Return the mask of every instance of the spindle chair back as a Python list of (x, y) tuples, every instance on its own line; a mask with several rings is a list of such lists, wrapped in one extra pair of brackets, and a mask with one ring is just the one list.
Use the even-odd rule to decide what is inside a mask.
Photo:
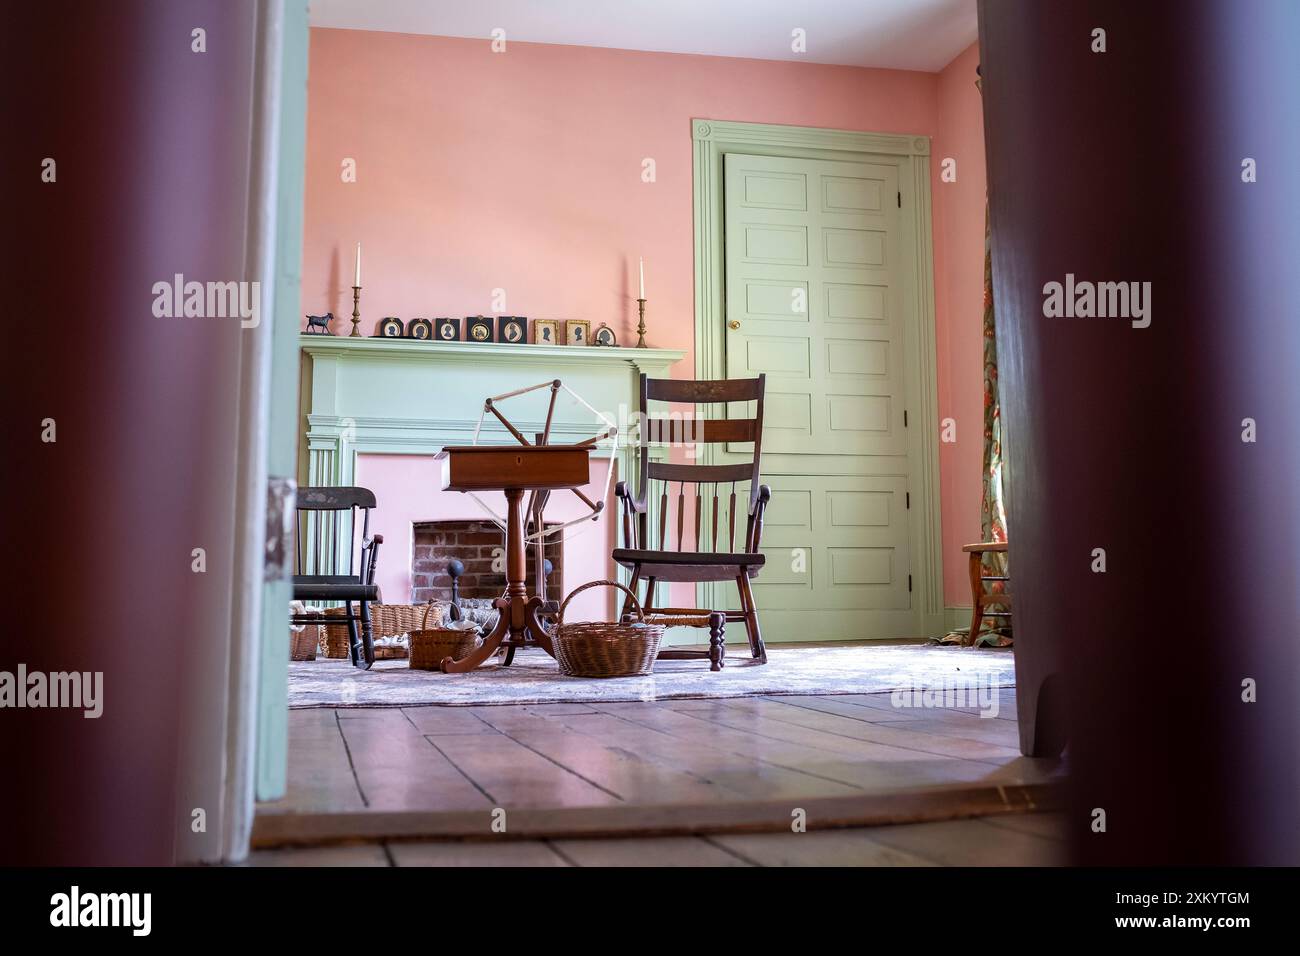
[(319, 620), (319, 607), (343, 604), (345, 615), (334, 622), (348, 625), (351, 662), (368, 669), (375, 659), (368, 604), (378, 601), (378, 589), (375, 582), (379, 545), (384, 541), (381, 534), (370, 535), (370, 513), (377, 506), (373, 492), (366, 488), (347, 486), (300, 487), (297, 497), (295, 520), (295, 573), (293, 577), (293, 599), (315, 604), (318, 609), (314, 614), (294, 615), (292, 623), (308, 623)]
[[(703, 381), (658, 380), (640, 376), (639, 413), (638, 481), (635, 496), (624, 481), (615, 487), (622, 504), (623, 547), (613, 550), (613, 560), (631, 570), (633, 591), (643, 578), (647, 581), (645, 612), (702, 614), (714, 609), (654, 608), (654, 589), (657, 582), (705, 582), (735, 580), (739, 589), (741, 609), (722, 612), (728, 621), (745, 622), (753, 657), (766, 661), (750, 580), (757, 575), (765, 562), (760, 548), (764, 512), (772, 492), (760, 479), (765, 378)], [(751, 446), (745, 460), (722, 463), (697, 463), (689, 460), (706, 444), (726, 444), (734, 455), (736, 444)], [(702, 406), (747, 404), (754, 403), (754, 417), (702, 418)], [(651, 402), (689, 406), (689, 414), (652, 414)], [(652, 461), (651, 448), (667, 445), (670, 461)], [(658, 518), (651, 522), (651, 502)]]

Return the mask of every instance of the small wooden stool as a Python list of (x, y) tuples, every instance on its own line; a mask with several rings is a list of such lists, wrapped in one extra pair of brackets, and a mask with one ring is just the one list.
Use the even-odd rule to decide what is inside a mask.
[[(969, 553), (969, 574), (972, 591), (972, 619), (968, 644), (973, 644), (977, 638), (982, 621), (985, 616), (994, 617), (1011, 617), (1012, 596), (1009, 592), (1001, 593), (984, 592), (983, 581), (998, 581), (1009, 582), (1009, 575), (986, 575), (983, 571), (983, 556), (985, 552), (1007, 552), (1007, 542), (982, 542), (964, 546), (962, 550)], [(1000, 611), (984, 611), (986, 605), (1002, 605), (1009, 609)]]

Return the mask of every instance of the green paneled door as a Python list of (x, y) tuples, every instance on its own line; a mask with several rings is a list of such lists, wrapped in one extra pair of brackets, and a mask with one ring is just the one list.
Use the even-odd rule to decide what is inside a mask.
[(725, 352), (728, 377), (768, 376), (763, 443), (764, 475), (774, 492), (763, 539), (768, 562), (755, 587), (768, 641), (909, 637), (916, 629), (909, 588), (909, 446), (905, 429), (904, 318), (900, 264), (898, 167), (893, 164), (841, 162), (729, 153), (725, 155)]

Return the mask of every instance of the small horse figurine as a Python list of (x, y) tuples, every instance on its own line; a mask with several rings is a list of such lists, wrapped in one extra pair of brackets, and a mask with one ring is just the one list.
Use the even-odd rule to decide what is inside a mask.
[(325, 334), (332, 334), (329, 328), (329, 324), (334, 318), (331, 311), (323, 316), (306, 315), (308, 323), (306, 331), (307, 334), (312, 334), (314, 329), (318, 329)]

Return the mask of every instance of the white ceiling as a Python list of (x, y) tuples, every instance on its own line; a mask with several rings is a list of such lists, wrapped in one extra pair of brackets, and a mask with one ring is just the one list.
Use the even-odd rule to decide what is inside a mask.
[[(487, 39), (496, 27), (506, 30), (506, 40), (914, 70), (939, 71), (976, 39), (976, 0), (310, 0), (311, 26)], [(805, 30), (807, 53), (799, 54), (790, 50), (793, 29)]]

